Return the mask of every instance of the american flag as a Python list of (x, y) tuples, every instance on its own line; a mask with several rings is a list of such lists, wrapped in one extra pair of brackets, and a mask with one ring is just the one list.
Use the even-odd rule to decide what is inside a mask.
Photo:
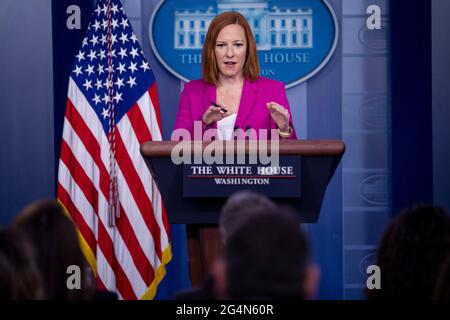
[[(161, 195), (140, 153), (140, 145), (145, 141), (162, 140), (160, 115), (155, 78), (145, 58), (119, 0), (98, 0), (81, 48), (76, 56), (70, 77), (59, 165), (57, 194), (59, 200), (74, 221), (79, 231), (83, 252), (95, 273), (99, 288), (117, 292), (121, 299), (153, 299), (157, 286), (165, 274), (165, 266), (171, 258), (169, 227)], [(109, 215), (117, 209), (117, 215)]]

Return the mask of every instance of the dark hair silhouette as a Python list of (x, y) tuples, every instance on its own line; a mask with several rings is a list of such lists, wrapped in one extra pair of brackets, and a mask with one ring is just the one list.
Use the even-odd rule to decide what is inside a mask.
[(450, 249), (450, 220), (447, 212), (442, 208), (424, 205), (410, 208), (399, 215), (388, 228), (384, 234), (378, 250), (377, 263), (381, 270), (381, 290), (367, 290), (366, 294), (369, 299), (394, 299), (398, 298), (431, 299), (438, 272)]
[(296, 219), (290, 214), (280, 209), (269, 209), (265, 214), (257, 216), (251, 218), (229, 238), (225, 250), (225, 261), (227, 278), (228, 296), (232, 299), (304, 299), (304, 283), (309, 262), (309, 248), (306, 238), (302, 232)]
[(23, 240), (11, 231), (4, 230), (0, 230), (0, 300), (42, 299), (43, 295), (40, 276), (38, 271), (31, 256), (30, 249)]
[(445, 261), (441, 267), (438, 274), (433, 295), (433, 299), (438, 300), (450, 300), (450, 252), (449, 252)]
[(276, 205), (266, 196), (250, 191), (244, 190), (246, 191), (239, 191), (228, 198), (221, 210), (221, 214), (219, 220), (219, 227), (223, 241), (226, 242), (230, 236), (251, 218), (270, 211), (274, 209)]
[[(45, 201), (34, 203), (25, 208), (13, 221), (13, 227), (21, 236), (25, 238), (31, 243), (36, 263), (43, 279), (44, 291), (46, 299), (67, 299), (71, 300), (82, 299), (90, 299), (95, 292), (95, 287), (93, 278), (90, 270), (81, 250), (76, 229), (69, 217), (65, 214), (61, 206), (55, 201)], [(67, 273), (68, 267), (73, 265), (79, 267), (81, 272), (81, 289), (69, 289), (67, 285), (67, 279), (71, 275)]]

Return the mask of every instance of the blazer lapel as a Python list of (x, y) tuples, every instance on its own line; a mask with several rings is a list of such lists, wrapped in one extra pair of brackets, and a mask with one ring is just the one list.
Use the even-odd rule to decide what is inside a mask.
[(244, 85), (241, 97), (240, 102), (238, 113), (236, 120), (235, 126), (239, 127), (241, 129), (246, 130), (249, 128), (245, 128), (244, 125), (251, 114), (254, 108), (256, 100), (258, 89), (256, 82), (251, 82), (246, 78)]

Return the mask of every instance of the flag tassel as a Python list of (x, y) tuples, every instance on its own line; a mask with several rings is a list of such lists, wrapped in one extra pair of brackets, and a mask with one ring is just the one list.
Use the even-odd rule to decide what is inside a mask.
[(117, 176), (113, 176), (111, 177), (110, 186), (110, 195), (108, 213), (108, 223), (109, 227), (113, 227), (116, 225), (116, 221), (120, 216), (120, 206), (118, 194), (118, 181)]

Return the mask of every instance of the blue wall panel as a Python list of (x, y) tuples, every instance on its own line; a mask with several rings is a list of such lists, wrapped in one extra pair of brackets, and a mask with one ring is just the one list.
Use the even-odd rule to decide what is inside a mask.
[[(389, 44), (388, 39), (390, 23), (388, 12), (389, 0), (384, 1), (343, 1), (343, 61), (342, 84), (342, 138), (347, 147), (343, 160), (343, 244), (342, 248), (344, 256), (344, 299), (362, 299), (367, 276), (366, 269), (368, 265), (374, 263), (376, 247), (382, 234), (392, 215), (390, 190), (390, 150), (389, 137), (390, 129), (388, 113), (389, 103)], [(381, 30), (369, 30), (366, 25), (367, 16), (366, 9), (371, 4), (379, 5), (382, 15)]]
[(0, 95), (1, 99), (0, 108), (2, 116), (0, 118), (0, 225), (7, 225), (13, 216), (24, 206), (30, 202), (42, 198), (51, 198), (54, 194), (54, 182), (53, 109), (53, 82), (52, 73), (51, 0), (38, 1), (20, 0), (1, 0), (0, 5), (0, 40), (1, 44), (0, 57)]
[(450, 116), (450, 43), (448, 40), (450, 36), (450, 20), (447, 15), (450, 11), (450, 1), (442, 0), (432, 0), (432, 67), (433, 117), (433, 180), (434, 202), (447, 208), (450, 209), (450, 130), (449, 124)]

